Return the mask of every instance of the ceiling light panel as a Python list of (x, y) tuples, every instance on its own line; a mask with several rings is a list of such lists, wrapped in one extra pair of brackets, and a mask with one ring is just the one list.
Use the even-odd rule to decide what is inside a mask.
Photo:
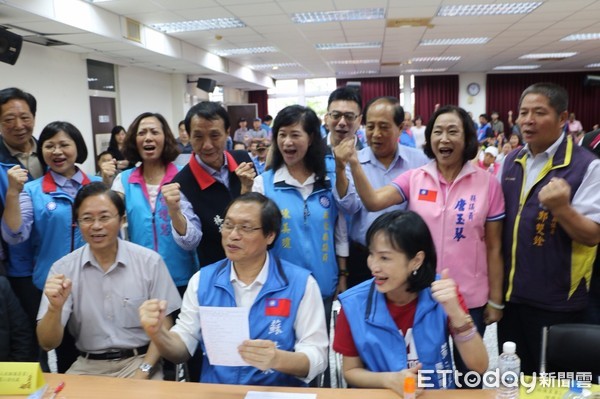
[(381, 48), (383, 42), (356, 42), (352, 43), (324, 43), (315, 45), (316, 49), (321, 50), (329, 50), (348, 49), (371, 48)]
[(336, 76), (340, 76), (344, 75), (348, 76), (357, 75), (362, 75), (375, 74), (379, 73), (379, 70), (362, 70), (358, 71), (342, 71), (336, 72)]
[(553, 59), (568, 58), (576, 55), (578, 53), (574, 52), (563, 52), (561, 53), (537, 53), (527, 54), (520, 57), (518, 58), (521, 59)]
[(453, 61), (457, 61), (461, 59), (461, 57), (459, 56), (437, 56), (435, 57), (419, 57), (413, 58), (409, 61), (414, 62), (436, 62)]
[(245, 55), (250, 54), (258, 54), (275, 52), (277, 51), (276, 47), (268, 46), (266, 47), (240, 48), (224, 49), (214, 50), (214, 53), (220, 56)]
[(489, 41), (489, 37), (475, 37), (471, 38), (452, 38), (438, 39), (424, 40), (420, 42), (420, 46), (437, 46), (460, 45), (473, 45), (484, 44)]
[(592, 40), (596, 40), (600, 39), (600, 33), (582, 33), (578, 34), (573, 34), (565, 37), (560, 40), (562, 41), (581, 41)]
[(249, 68), (256, 69), (266, 69), (281, 68), (293, 67), (297, 67), (301, 66), (297, 63), (274, 63), (272, 64), (262, 64), (250, 65)]
[(528, 14), (540, 6), (544, 2), (537, 2), (505, 3), (483, 4), (446, 5), (441, 7), (440, 8), (436, 16), (445, 17), (478, 16), (503, 15)]
[(150, 25), (156, 29), (168, 33), (173, 33), (194, 31), (213, 30), (223, 29), (242, 28), (246, 26), (241, 20), (234, 18), (215, 18), (217, 19), (197, 20), (185, 21), (169, 23), (156, 24)]
[(384, 8), (363, 8), (364, 9), (315, 12), (311, 12), (293, 13), (291, 16), (292, 21), (299, 24), (318, 23), (333, 22), (350, 21), (373, 20), (385, 19), (385, 13)]
[(540, 65), (506, 65), (504, 66), (499, 66), (492, 68), (495, 70), (531, 70), (540, 68)]
[(584, 67), (588, 68), (600, 68), (600, 63), (591, 63), (593, 64), (589, 64)]
[(404, 73), (424, 73), (439, 72), (443, 72), (447, 71), (447, 68), (426, 68), (422, 69), (409, 69), (401, 71)]
[(339, 60), (329, 61), (328, 63), (331, 65), (355, 65), (366, 64), (379, 63), (379, 59), (368, 59), (366, 60)]

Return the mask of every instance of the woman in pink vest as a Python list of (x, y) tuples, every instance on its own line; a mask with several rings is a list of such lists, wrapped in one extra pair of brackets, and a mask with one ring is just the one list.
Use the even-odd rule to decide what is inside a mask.
[[(370, 211), (376, 211), (407, 201), (409, 209), (419, 213), (423, 217), (432, 233), (438, 258), (437, 271), (448, 269), (450, 277), (454, 279), (458, 285), (480, 334), (484, 335), (486, 325), (498, 321), (502, 316), (502, 302), (503, 262), (501, 252), (501, 234), (504, 215), (504, 201), (500, 185), (493, 175), (469, 162), (476, 156), (478, 147), (477, 134), (467, 112), (461, 108), (449, 105), (439, 108), (430, 119), (425, 132), (426, 143), (424, 147), (425, 154), (434, 159), (426, 165), (404, 172), (389, 185), (374, 191), (361, 169), (353, 175), (356, 189), (365, 207)], [(468, 370), (455, 351), (455, 361), (458, 370), (464, 372)], [(355, 153), (349, 148), (345, 155), (351, 163)]]

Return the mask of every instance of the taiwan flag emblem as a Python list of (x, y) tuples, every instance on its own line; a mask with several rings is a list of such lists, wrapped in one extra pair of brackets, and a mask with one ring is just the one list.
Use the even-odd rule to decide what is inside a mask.
[(291, 304), (291, 300), (286, 298), (267, 298), (266, 303), (265, 316), (277, 316), (288, 317), (290, 313)]
[(437, 197), (437, 191), (430, 190), (424, 189), (420, 189), (419, 191), (418, 200), (422, 201), (435, 202)]

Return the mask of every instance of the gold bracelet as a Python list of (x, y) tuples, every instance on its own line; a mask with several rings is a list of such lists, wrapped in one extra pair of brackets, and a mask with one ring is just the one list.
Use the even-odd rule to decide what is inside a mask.
[(349, 273), (347, 269), (340, 269), (339, 272), (338, 276), (342, 276), (347, 277), (349, 276)]

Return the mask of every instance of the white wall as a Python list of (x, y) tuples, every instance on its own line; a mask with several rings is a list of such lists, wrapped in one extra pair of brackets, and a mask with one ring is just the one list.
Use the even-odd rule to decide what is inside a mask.
[[(74, 53), (24, 42), (19, 58), (14, 66), (0, 63), (0, 88), (18, 87), (34, 95), (38, 103), (34, 136), (37, 137), (45, 125), (52, 121), (61, 120), (69, 121), (79, 128), (85, 138), (89, 153), (87, 161), (81, 167), (87, 173), (95, 173), (89, 95), (87, 80), (87, 66), (85, 56)], [(176, 125), (184, 116), (188, 108), (185, 103), (186, 75), (161, 73), (136, 67), (118, 66), (117, 71), (118, 82), (117, 105), (118, 123), (128, 126), (138, 114), (148, 111), (161, 113), (171, 123), (171, 128), (177, 131)]]
[[(487, 112), (486, 107), (486, 73), (464, 73), (459, 75), (459, 106), (463, 108), (468, 112), (472, 112), (475, 122), (479, 123), (479, 115)], [(467, 92), (467, 86), (471, 83), (479, 83), (481, 90), (476, 96), (470, 96)]]
[[(162, 114), (170, 124), (171, 130), (178, 123), (181, 118), (181, 112), (174, 116), (174, 110), (178, 108), (174, 105), (176, 91), (171, 88), (178, 85), (180, 90), (184, 87), (172, 81), (171, 74), (167, 74), (135, 67), (120, 66), (118, 69), (118, 90), (120, 114), (120, 123), (125, 126), (129, 126), (134, 119), (140, 114), (144, 112), (156, 112)], [(181, 103), (181, 109), (183, 112), (184, 91), (179, 96)]]
[(38, 137), (44, 126), (53, 121), (64, 120), (74, 124), (83, 134), (89, 151), (88, 160), (81, 166), (86, 173), (94, 171), (93, 148), (91, 129), (90, 109), (87, 84), (87, 71), (86, 62), (77, 54), (32, 44), (24, 42), (22, 50), (16, 64), (12, 66), (0, 62), (0, 88), (18, 87), (34, 95), (37, 101), (36, 125), (34, 131), (34, 136)]

